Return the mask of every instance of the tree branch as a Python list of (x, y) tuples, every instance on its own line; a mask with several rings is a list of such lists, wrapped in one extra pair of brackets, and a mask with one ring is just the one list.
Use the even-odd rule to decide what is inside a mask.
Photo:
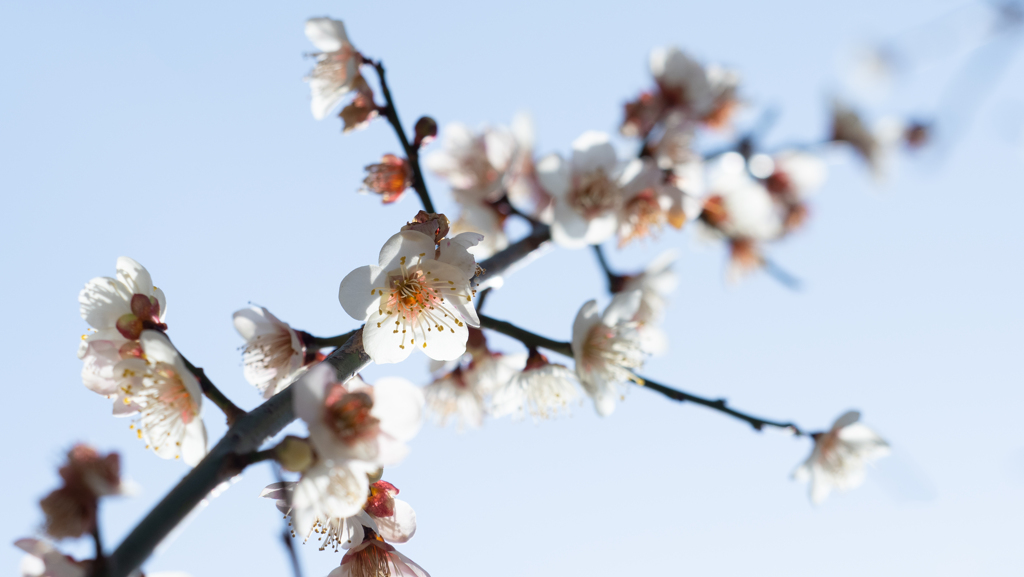
[(385, 70), (381, 60), (375, 61), (364, 59), (368, 63), (376, 70), (386, 104), (383, 112), (396, 133), (403, 148), (413, 173), (413, 186), (419, 196), (425, 211), (434, 214), (435, 210), (426, 187), (419, 161), (419, 149), (410, 143), (399, 118), (398, 113), (385, 76)]
[(346, 333), (331, 337), (321, 337), (311, 336), (310, 344), (313, 348), (318, 349), (332, 347), (338, 347), (343, 345), (361, 329), (356, 329)]
[(205, 396), (220, 408), (225, 415), (229, 426), (233, 425), (237, 420), (246, 414), (246, 411), (237, 406), (218, 389), (206, 375), (202, 368), (196, 367), (186, 358), (179, 353), (187, 369), (195, 375), (199, 381), (200, 385)]
[[(635, 384), (657, 392), (671, 399), (681, 402), (690, 402), (710, 408), (746, 422), (759, 431), (766, 425), (789, 430), (798, 437), (805, 434), (794, 423), (772, 421), (753, 416), (730, 408), (725, 399), (708, 399), (666, 386), (635, 374), (636, 379)], [(516, 339), (528, 347), (534, 348), (538, 347), (547, 349), (569, 357), (574, 357), (570, 343), (552, 340), (514, 325), (508, 322), (495, 319), (484, 315), (480, 315), (481, 327), (491, 329)]]
[(613, 294), (622, 290), (622, 286), (627, 277), (616, 274), (612, 269), (607, 260), (601, 245), (591, 245), (598, 261), (605, 275), (608, 286), (608, 291)]

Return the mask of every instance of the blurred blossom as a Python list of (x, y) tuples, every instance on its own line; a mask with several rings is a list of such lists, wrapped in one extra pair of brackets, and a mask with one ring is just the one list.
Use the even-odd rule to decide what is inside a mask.
[(662, 253), (657, 257), (639, 274), (623, 277), (620, 292), (640, 291), (640, 303), (632, 320), (637, 323), (643, 350), (652, 355), (663, 354), (667, 349), (667, 338), (664, 332), (657, 324), (661, 321), (667, 307), (666, 297), (674, 291), (678, 283), (677, 275), (671, 268), (677, 257), (676, 251), (670, 250)]
[(464, 205), (459, 217), (451, 226), (451, 230), (454, 235), (466, 232), (481, 234), (483, 238), (480, 243), (467, 249), (478, 260), (486, 259), (505, 248), (510, 244), (504, 229), (504, 222), (506, 217), (489, 204), (477, 203)]
[(890, 117), (881, 119), (873, 129), (869, 129), (864, 121), (856, 111), (840, 101), (836, 101), (833, 106), (832, 141), (849, 144), (868, 165), (876, 179), (881, 179), (886, 175), (890, 158), (897, 144), (901, 142), (905, 133), (905, 124), (898, 119)]
[(859, 422), (860, 413), (856, 411), (849, 411), (838, 418), (828, 432), (813, 433), (814, 447), (810, 456), (793, 474), (794, 478), (800, 481), (810, 481), (810, 499), (815, 505), (820, 504), (834, 488), (843, 491), (861, 486), (865, 477), (865, 467), (868, 463), (888, 455), (890, 451), (888, 443), (872, 430)]
[(807, 215), (806, 200), (809, 195), (821, 187), (827, 176), (827, 168), (824, 162), (816, 156), (802, 151), (789, 150), (779, 153), (769, 160), (772, 168), (763, 182), (766, 188), (776, 201), (782, 213), (784, 233), (791, 232), (803, 224)]
[(296, 331), (262, 307), (252, 307), (234, 312), (233, 323), (238, 332), (246, 341), (243, 357), (244, 373), (246, 380), (260, 390), (264, 398), (268, 398), (287, 387), (304, 370), (304, 366), (315, 359), (315, 350), (309, 356), (305, 342), (309, 337), (308, 333)]
[(294, 386), (293, 401), (296, 415), (308, 425), (310, 437), (319, 460), (303, 474), (293, 492), (291, 503), (295, 529), (300, 534), (308, 535), (317, 525), (331, 519), (344, 519), (357, 515), (365, 503), (370, 489), (368, 475), (381, 467), (395, 465), (405, 457), (408, 451), (406, 444), (418, 431), (421, 425), (424, 400), (421, 390), (403, 379), (393, 377), (381, 379), (372, 387), (355, 376), (346, 384), (337, 383), (331, 366), (321, 364), (310, 370)]
[(649, 159), (636, 159), (626, 164), (621, 179), (623, 200), (617, 214), (618, 225), (619, 247), (623, 246), (634, 240), (645, 238), (654, 238), (667, 223), (678, 229), (686, 220), (685, 214), (677, 214), (672, 211), (682, 212), (682, 191), (670, 184), (665, 183), (665, 174)]
[[(456, 366), (450, 371), (436, 379), (424, 389), (427, 405), (431, 412), (435, 414), (441, 426), (445, 426), (452, 417), (456, 418), (460, 432), (466, 427), (479, 428), (487, 411), (489, 396), (506, 385), (518, 373), (525, 361), (524, 355), (507, 355), (489, 350), (485, 348), (473, 350), (467, 366)], [(473, 332), (479, 332), (478, 329), (471, 329), (471, 340)]]
[(556, 416), (561, 412), (568, 413), (568, 405), (578, 398), (574, 372), (563, 365), (549, 363), (548, 358), (532, 348), (521, 372), (517, 374), (505, 385), (495, 392), (492, 402), (492, 412), (495, 417), (510, 415), (522, 419), (527, 412), (535, 418), (548, 418)]
[[(139, 355), (138, 339), (143, 329), (165, 330), (166, 299), (163, 292), (153, 285), (150, 274), (142, 265), (128, 257), (119, 257), (116, 266), (116, 278), (98, 277), (89, 281), (79, 295), (80, 313), (93, 332), (83, 336), (77, 356), (83, 360), (82, 380), (86, 387), (109, 398), (118, 393), (117, 385), (118, 379), (113, 368), (120, 360)], [(115, 402), (115, 414), (123, 408)]]
[(580, 383), (594, 402), (597, 412), (604, 417), (614, 412), (616, 401), (621, 397), (619, 386), (635, 379), (632, 370), (641, 367), (645, 357), (636, 323), (633, 319), (639, 309), (642, 295), (640, 291), (617, 293), (603, 313), (599, 315), (596, 300), (585, 303), (577, 315), (573, 327), (572, 349), (576, 364), (576, 372)]
[(384, 204), (388, 204), (398, 201), (406, 190), (412, 186), (412, 170), (407, 159), (398, 157), (392, 154), (385, 154), (381, 162), (365, 166), (367, 174), (359, 191), (365, 194), (375, 194), (380, 195)]
[(96, 517), (99, 497), (131, 493), (130, 485), (122, 482), (120, 476), (120, 460), (117, 452), (102, 456), (89, 445), (77, 444), (67, 453), (67, 463), (60, 467), (59, 472), (64, 484), (41, 500), (40, 505), (45, 516), (45, 529), (47, 534), (58, 539), (83, 536), (93, 530), (97, 521)]
[(346, 275), (339, 288), (339, 301), (347, 313), (357, 320), (365, 322), (362, 339), (366, 353), (378, 364), (400, 362), (409, 356), (414, 348), (422, 350), (431, 359), (444, 361), (457, 359), (464, 353), (468, 336), (467, 324), (478, 327), (479, 322), (472, 299), (475, 292), (469, 282), (477, 273), (477, 264), (467, 249), (481, 242), (482, 236), (475, 233), (463, 233), (451, 238), (442, 238), (439, 243), (417, 230), (405, 230), (393, 236), (386, 242), (379, 255), (379, 266), (371, 265), (360, 267)]
[(131, 426), (137, 429), (137, 433), (158, 456), (165, 459), (182, 458), (187, 465), (194, 466), (205, 456), (207, 448), (206, 430), (200, 415), (203, 395), (199, 384), (167, 337), (158, 331), (144, 330), (140, 338), (142, 356), (125, 358), (114, 367), (115, 374), (119, 379), (118, 387), (122, 405), (128, 408), (136, 407), (139, 416)]
[(311, 109), (315, 119), (320, 120), (326, 117), (341, 101), (346, 94), (365, 85), (360, 76), (359, 69), (361, 57), (349, 41), (343, 22), (326, 18), (311, 18), (305, 23), (305, 33), (308, 38), (320, 52), (315, 55), (317, 63), (314, 69), (306, 79), (309, 83), (312, 93)]
[(365, 129), (373, 119), (379, 115), (379, 110), (374, 100), (373, 91), (362, 76), (357, 76), (353, 82), (352, 89), (355, 93), (352, 102), (341, 110), (339, 116), (344, 122), (343, 132), (347, 133), (356, 130)]
[[(589, 244), (599, 244), (614, 235), (618, 225), (617, 213), (622, 203), (622, 179), (624, 174), (607, 134), (589, 130), (574, 141), (572, 159), (567, 163), (559, 154), (553, 154), (541, 159), (537, 166), (538, 178), (542, 186), (555, 200), (554, 219), (551, 230), (552, 240), (566, 248), (581, 248)], [(627, 178), (635, 175), (626, 173)]]
[(77, 561), (72, 558), (61, 553), (51, 544), (45, 541), (31, 538), (24, 538), (15, 541), (14, 545), (28, 554), (21, 561), (20, 572), (23, 577), (86, 577), (91, 569), (92, 561)]

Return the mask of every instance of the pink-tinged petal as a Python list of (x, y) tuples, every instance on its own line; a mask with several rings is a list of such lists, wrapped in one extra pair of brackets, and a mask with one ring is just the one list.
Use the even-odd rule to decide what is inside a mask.
[(428, 573), (421, 567), (406, 556), (396, 551), (392, 551), (391, 554), (393, 561), (392, 575), (396, 577), (430, 577)]
[(614, 148), (611, 144), (608, 134), (600, 131), (587, 131), (580, 136), (572, 143), (573, 153), (571, 164), (572, 168), (572, 173), (577, 175), (589, 173), (599, 169), (604, 171), (608, 177), (612, 177), (618, 163), (617, 155)]
[(628, 322), (635, 316), (639, 308), (643, 291), (635, 290), (633, 291), (617, 293), (609, 304), (602, 316), (602, 322), (608, 326), (614, 326), (621, 322)]
[(598, 306), (596, 300), (590, 300), (583, 305), (574, 320), (572, 334), (572, 351), (578, 363), (582, 356), (584, 350), (584, 346), (592, 327), (601, 321), (601, 316), (598, 311)]
[(94, 328), (101, 330), (114, 327), (118, 319), (123, 315), (131, 312), (128, 302), (123, 295), (128, 291), (117, 280), (107, 277), (98, 277), (89, 281), (79, 294), (80, 312), (82, 318)]
[(471, 279), (476, 273), (476, 262), (474, 256), (469, 253), (468, 249), (477, 245), (484, 239), (484, 235), (473, 232), (464, 232), (453, 237), (442, 239), (438, 246), (439, 250), (437, 261), (448, 264), (460, 270), (464, 279)]
[(205, 427), (201, 417), (197, 416), (185, 426), (185, 435), (181, 442), (181, 452), (182, 460), (188, 465), (194, 467), (207, 455), (207, 436)]
[(379, 266), (386, 272), (399, 268), (403, 258), (406, 266), (416, 264), (422, 259), (433, 259), (435, 248), (434, 239), (420, 232), (412, 230), (407, 230), (394, 235), (386, 241), (379, 254)]
[(385, 272), (382, 268), (372, 265), (367, 265), (351, 271), (342, 281), (339, 287), (339, 302), (347, 313), (356, 320), (365, 321), (372, 312), (377, 310), (380, 300), (380, 294), (376, 292), (375, 287), (382, 286), (386, 280), (383, 276)]
[(379, 517), (375, 519), (378, 529), (378, 533), (387, 541), (394, 543), (404, 543), (413, 537), (416, 531), (416, 517), (415, 512), (411, 506), (406, 502), (399, 499), (394, 499), (394, 515), (387, 517)]
[(343, 22), (324, 17), (308, 19), (305, 25), (305, 34), (310, 41), (319, 50), (326, 53), (335, 52), (341, 49), (344, 45), (349, 43), (348, 37)]
[(118, 280), (127, 287), (131, 294), (142, 294), (148, 296), (152, 295), (153, 291), (153, 283), (150, 274), (146, 268), (136, 261), (128, 257), (118, 257), (116, 267)]
[(541, 185), (552, 197), (561, 198), (568, 194), (571, 186), (571, 179), (572, 175), (570, 167), (558, 154), (551, 154), (541, 159), (536, 166), (537, 177)]
[(121, 361), (119, 353), (119, 346), (111, 341), (99, 340), (88, 342), (83, 358), (82, 379), (85, 386), (89, 389), (101, 395), (107, 395), (114, 394), (117, 390), (118, 379), (115, 378), (114, 367)]
[(423, 411), (425, 400), (422, 390), (405, 379), (394, 377), (383, 377), (373, 387), (374, 402), (371, 414), (380, 420), (381, 430), (400, 441), (406, 441), (414, 437), (422, 425)]

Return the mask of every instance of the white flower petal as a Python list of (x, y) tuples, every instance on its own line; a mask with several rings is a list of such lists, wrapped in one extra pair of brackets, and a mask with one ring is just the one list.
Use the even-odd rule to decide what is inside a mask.
[(181, 443), (181, 452), (182, 460), (190, 466), (194, 467), (207, 455), (207, 436), (205, 426), (200, 416), (197, 415), (185, 428), (185, 435)]
[(133, 259), (126, 257), (118, 257), (116, 267), (118, 280), (125, 285), (132, 294), (142, 294), (148, 296), (153, 295), (153, 285), (151, 277), (147, 269)]
[(621, 322), (627, 322), (633, 319), (640, 305), (642, 292), (638, 290), (617, 293), (609, 304), (602, 316), (601, 322), (608, 326), (614, 326)]
[(132, 313), (129, 304), (123, 295), (126, 290), (117, 280), (107, 277), (97, 277), (88, 282), (79, 295), (80, 311), (82, 318), (94, 328), (101, 329), (114, 327), (118, 318), (125, 314)]
[(307, 37), (320, 51), (329, 53), (338, 51), (349, 42), (343, 22), (324, 17), (308, 19), (305, 25), (305, 33)]
[(434, 240), (426, 235), (417, 231), (407, 230), (394, 235), (386, 241), (379, 254), (379, 265), (385, 271), (390, 271), (399, 268), (403, 258), (407, 267), (422, 259), (433, 259), (435, 248)]
[(422, 424), (424, 403), (424, 396), (422, 390), (408, 381), (398, 377), (386, 377), (377, 381), (373, 387), (373, 396), (374, 400), (371, 414), (380, 420), (380, 426), (382, 431), (400, 441), (407, 441), (415, 436)]
[(573, 174), (585, 174), (600, 169), (605, 171), (606, 175), (611, 177), (618, 163), (616, 152), (610, 141), (608, 134), (600, 131), (586, 131), (572, 143), (573, 153), (571, 164)]
[(416, 519), (415, 510), (406, 502), (396, 498), (394, 502), (394, 515), (389, 517), (381, 517), (375, 518), (379, 533), (386, 541), (394, 543), (404, 543), (413, 537), (416, 531)]
[(386, 271), (378, 266), (367, 265), (355, 269), (345, 276), (339, 287), (339, 302), (347, 313), (356, 320), (365, 321), (370, 314), (377, 310), (380, 300), (380, 295), (373, 291), (375, 287), (384, 282), (383, 275)]
[(571, 186), (571, 179), (572, 175), (570, 167), (558, 154), (551, 154), (543, 158), (538, 162), (536, 167), (537, 177), (542, 187), (552, 196), (556, 198), (561, 198), (568, 194)]

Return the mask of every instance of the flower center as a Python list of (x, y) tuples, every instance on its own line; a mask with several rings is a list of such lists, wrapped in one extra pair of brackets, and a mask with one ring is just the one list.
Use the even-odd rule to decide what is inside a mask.
[(373, 400), (371, 396), (363, 391), (347, 392), (342, 385), (337, 385), (326, 398), (326, 421), (338, 438), (347, 445), (351, 445), (361, 440), (374, 437), (379, 433), (379, 419), (371, 415)]
[(570, 204), (575, 210), (583, 215), (588, 219), (592, 219), (616, 207), (619, 196), (619, 190), (615, 183), (610, 180), (604, 170), (600, 168), (580, 177), (579, 181), (570, 194), (569, 199)]
[[(379, 314), (385, 316), (376, 326), (381, 327), (393, 317), (395, 317), (393, 333), (403, 335), (399, 347), (404, 349), (406, 336), (410, 336), (409, 343), (415, 346), (416, 330), (426, 339), (427, 334), (434, 330), (442, 333), (446, 330), (455, 333), (454, 327), (464, 325), (459, 316), (449, 308), (443, 295), (447, 293), (450, 297), (464, 298), (470, 303), (473, 295), (460, 292), (453, 281), (430, 276), (432, 271), (425, 269), (430, 264), (419, 264), (406, 268), (406, 258), (402, 257), (399, 269), (392, 270), (387, 275), (387, 286), (371, 289), (371, 294), (380, 294)], [(421, 345), (425, 348), (427, 344), (425, 340)], [(421, 253), (420, 260), (426, 255)]]
[(643, 366), (643, 354), (635, 330), (629, 327), (610, 327), (600, 322), (592, 328), (584, 345), (583, 360), (585, 368), (602, 373), (610, 380), (622, 381), (631, 380), (635, 378), (629, 370)]
[(136, 390), (129, 386), (123, 389), (126, 395), (125, 403), (133, 402), (140, 407), (140, 418), (132, 426), (138, 425), (138, 434), (141, 439), (144, 435), (147, 441), (153, 445), (153, 449), (158, 451), (164, 443), (174, 442), (176, 447), (180, 447), (180, 441), (184, 436), (184, 429), (198, 414), (198, 406), (185, 386), (181, 377), (173, 366), (163, 363), (158, 363), (147, 372), (142, 387)]
[(653, 235), (663, 224), (665, 215), (652, 189), (646, 189), (636, 195), (627, 202), (624, 208), (626, 223), (630, 229), (629, 234), (620, 241), (620, 246), (625, 244), (632, 240)]

